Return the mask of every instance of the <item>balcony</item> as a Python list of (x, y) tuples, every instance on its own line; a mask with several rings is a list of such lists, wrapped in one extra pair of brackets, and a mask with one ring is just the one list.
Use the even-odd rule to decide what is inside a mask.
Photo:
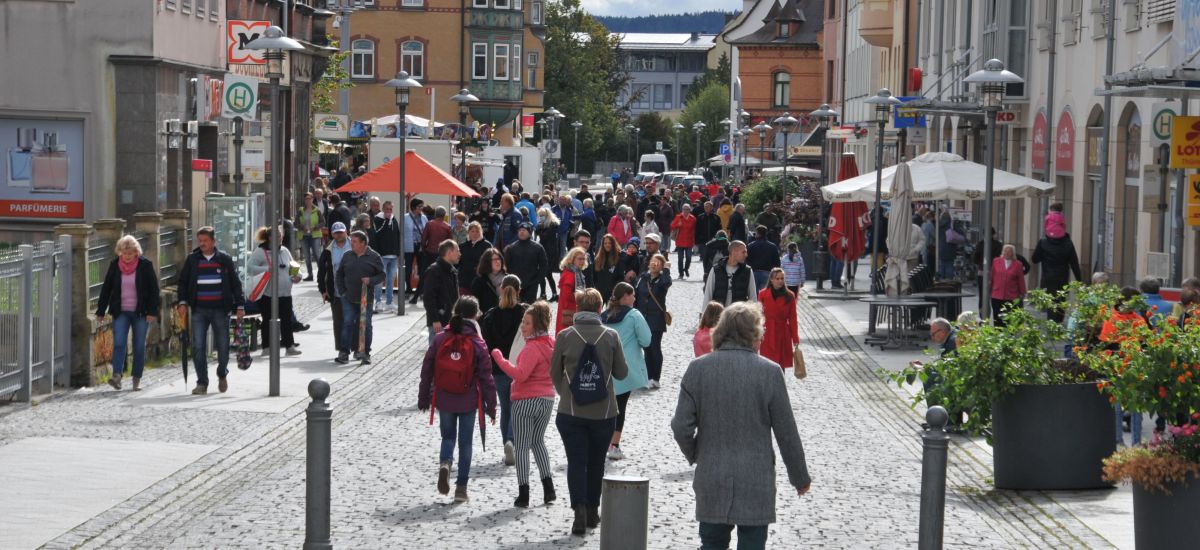
[(891, 47), (893, 42), (893, 32), (894, 18), (892, 0), (865, 0), (863, 4), (863, 11), (860, 17), (859, 33), (863, 40), (874, 46), (881, 47)]

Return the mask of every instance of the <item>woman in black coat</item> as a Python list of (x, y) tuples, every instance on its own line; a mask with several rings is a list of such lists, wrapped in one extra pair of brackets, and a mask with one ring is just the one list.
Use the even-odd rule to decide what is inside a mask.
[(645, 348), (645, 358), (649, 380), (648, 385), (650, 389), (658, 389), (663, 362), (662, 343), (663, 336), (668, 326), (666, 304), (667, 293), (672, 283), (669, 271), (665, 269), (666, 259), (662, 254), (654, 254), (648, 263), (648, 271), (639, 275), (634, 285), (635, 293), (635, 308), (642, 313), (650, 329), (652, 337), (650, 346)]
[[(143, 256), (140, 244), (133, 235), (127, 235), (118, 240), (115, 249), (117, 256), (110, 264), (101, 289), (96, 314), (97, 321), (103, 320), (108, 314), (112, 316), (113, 351), (112, 358), (112, 374), (108, 385), (120, 390), (125, 364), (129, 333), (133, 330), (133, 389), (138, 392), (145, 363), (146, 340), (149, 324), (155, 322), (159, 314), (161, 299), (158, 280), (151, 261)], [(132, 289), (133, 294), (126, 293)]]
[(562, 256), (559, 243), (559, 221), (549, 208), (544, 207), (538, 211), (538, 225), (536, 231), (538, 241), (545, 251), (546, 256), (550, 269), (546, 271), (544, 279), (538, 281), (540, 299), (546, 299), (545, 287), (548, 282), (552, 295), (550, 302), (557, 302), (557, 286), (553, 277), (553, 272), (558, 271)]
[[(526, 310), (528, 306), (520, 301), (521, 282), (519, 276), (507, 275), (502, 278), (499, 302), (482, 316), (479, 322), (480, 328), (488, 349), (499, 350), (505, 357), (516, 357), (511, 352)], [(492, 360), (493, 372), (500, 409), (500, 429), (505, 452), (505, 465), (515, 465), (515, 451), (511, 418), (511, 393), (512, 379)]]
[(482, 312), (486, 313), (499, 304), (501, 293), (502, 280), (508, 275), (503, 254), (494, 248), (490, 248), (482, 254), (479, 260), (475, 276), (470, 288), (470, 292), (478, 301)]

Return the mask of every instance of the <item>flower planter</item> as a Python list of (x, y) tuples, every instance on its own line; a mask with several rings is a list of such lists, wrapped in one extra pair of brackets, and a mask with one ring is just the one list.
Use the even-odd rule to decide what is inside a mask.
[[(1190, 485), (1178, 484), (1168, 484), (1171, 495), (1147, 491), (1134, 483), (1133, 490), (1135, 544), (1137, 550), (1175, 549), (1187, 546), (1200, 539), (1200, 523), (1194, 520), (1200, 513), (1200, 482), (1192, 478)], [(1189, 543), (1181, 541), (1194, 541)]]
[(994, 486), (1000, 489), (1031, 490), (1064, 490), (1106, 488), (1112, 485), (1102, 480), (1102, 460), (1115, 452), (1114, 411), (1107, 399), (1097, 391), (1095, 382), (1057, 385), (1018, 385), (1013, 393), (994, 402), (992, 406)]
[[(811, 241), (806, 241), (804, 242), (798, 243), (798, 250), (806, 266), (815, 266), (815, 258), (816, 244)], [(816, 280), (815, 272), (810, 268), (806, 270), (806, 280)]]

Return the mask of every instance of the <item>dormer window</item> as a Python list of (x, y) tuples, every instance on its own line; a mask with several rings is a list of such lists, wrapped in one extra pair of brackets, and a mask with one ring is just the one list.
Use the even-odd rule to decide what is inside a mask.
[(777, 38), (788, 38), (790, 35), (790, 22), (777, 22)]

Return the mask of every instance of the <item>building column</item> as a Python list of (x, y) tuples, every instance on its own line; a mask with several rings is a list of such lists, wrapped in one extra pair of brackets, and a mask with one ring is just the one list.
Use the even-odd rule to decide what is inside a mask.
[(71, 355), (70, 374), (70, 384), (75, 387), (96, 385), (97, 377), (93, 365), (94, 333), (89, 305), (87, 257), (89, 241), (93, 234), (93, 226), (86, 224), (63, 224), (55, 227), (54, 232), (55, 237), (66, 235), (71, 237), (71, 297), (70, 336), (73, 350), (79, 350)]

